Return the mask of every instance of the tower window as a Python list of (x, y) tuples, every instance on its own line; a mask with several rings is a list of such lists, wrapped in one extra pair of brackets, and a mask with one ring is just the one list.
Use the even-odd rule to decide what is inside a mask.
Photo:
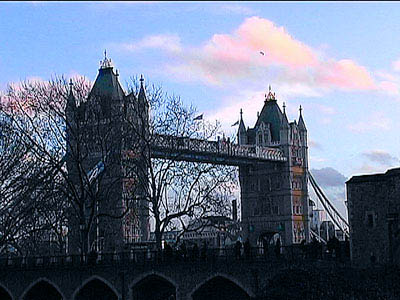
[(375, 227), (375, 222), (374, 213), (371, 211), (367, 211), (366, 214), (366, 225), (368, 228), (372, 228)]

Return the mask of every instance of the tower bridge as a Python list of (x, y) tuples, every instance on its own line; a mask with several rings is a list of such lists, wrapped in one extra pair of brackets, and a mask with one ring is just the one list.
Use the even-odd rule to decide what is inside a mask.
[[(250, 241), (252, 245), (268, 244), (272, 238), (279, 239), (284, 246), (308, 242), (312, 234), (310, 227), (308, 152), (307, 130), (300, 106), (298, 119), (291, 122), (287, 119), (285, 102), (280, 109), (277, 98), (270, 88), (265, 97), (262, 109), (253, 128), (246, 127), (241, 109), (237, 138), (237, 144), (221, 139), (214, 141), (168, 135), (154, 134), (150, 140), (150, 157), (155, 158), (237, 166), (239, 170), (242, 238)], [(140, 81), (140, 89), (137, 97), (131, 93), (126, 95), (119, 83), (118, 76), (109, 60), (105, 58), (101, 65), (100, 69), (87, 101), (78, 106), (71, 90), (67, 104), (67, 120), (73, 125), (67, 128), (80, 125), (72, 118), (86, 114), (82, 111), (90, 106), (93, 111), (100, 111), (105, 120), (111, 120), (110, 110), (123, 111), (131, 114), (130, 118), (138, 123), (138, 131), (142, 132), (144, 137), (149, 137), (149, 109), (143, 77)], [(115, 221), (113, 226), (98, 225), (103, 236), (111, 236), (115, 239), (104, 247), (104, 251), (123, 249), (124, 245), (121, 222)], [(141, 209), (139, 231), (143, 241), (148, 237), (149, 209)], [(122, 121), (101, 121), (105, 135), (117, 128), (123, 127)], [(123, 188), (117, 188), (108, 204), (118, 206), (123, 201)], [(323, 194), (319, 193), (327, 205), (330, 214), (338, 223), (344, 221)], [(118, 138), (110, 141), (122, 150), (118, 153), (132, 155), (136, 150), (118, 145)], [(88, 165), (98, 165), (98, 156), (87, 154)], [(76, 147), (73, 135), (67, 132), (69, 151)], [(77, 172), (73, 163), (67, 160), (67, 169), (73, 178)], [(130, 101), (135, 104), (136, 109), (130, 112), (126, 104)], [(83, 135), (87, 144), (91, 143), (89, 131)], [(112, 171), (121, 173), (122, 165)], [(311, 179), (312, 187), (316, 187), (316, 181)], [(139, 148), (142, 142), (138, 141)], [(145, 172), (141, 176), (147, 176)], [(345, 230), (344, 225), (340, 229)]]

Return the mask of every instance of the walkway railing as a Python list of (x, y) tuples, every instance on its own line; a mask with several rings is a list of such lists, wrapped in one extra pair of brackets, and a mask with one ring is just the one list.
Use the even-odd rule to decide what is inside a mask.
[(275, 261), (282, 261), (289, 262), (294, 261), (309, 260), (346, 261), (349, 259), (343, 243), (340, 251), (334, 252), (327, 252), (326, 248), (312, 248), (312, 245), (300, 246), (300, 245), (281, 247), (279, 252), (273, 245), (266, 251), (262, 248), (254, 247), (249, 250), (239, 252), (233, 248), (221, 249), (201, 249), (197, 251), (189, 248), (186, 252), (181, 250), (165, 251), (152, 251), (143, 249), (126, 252), (112, 253), (93, 253), (85, 255), (43, 256), (11, 257), (4, 257), (0, 258), (0, 268), (24, 268), (28, 269), (35, 268), (70, 267), (103, 265), (104, 266), (118, 266), (137, 265), (174, 263), (215, 262), (222, 261), (230, 262)]

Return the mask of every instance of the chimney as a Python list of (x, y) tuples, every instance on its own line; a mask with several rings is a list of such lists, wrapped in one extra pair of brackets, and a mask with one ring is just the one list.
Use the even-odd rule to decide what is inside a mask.
[(237, 200), (232, 200), (232, 219), (235, 221), (237, 221)]

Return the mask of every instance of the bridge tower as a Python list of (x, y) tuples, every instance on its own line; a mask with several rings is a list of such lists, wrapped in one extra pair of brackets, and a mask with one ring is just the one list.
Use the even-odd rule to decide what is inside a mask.
[[(110, 60), (105, 55), (104, 60), (100, 62), (100, 68), (96, 79), (87, 98), (79, 103), (74, 97), (72, 89), (72, 81), (66, 109), (67, 139), (67, 151), (66, 160), (69, 179), (75, 186), (75, 195), (82, 204), (80, 217), (75, 213), (71, 216), (68, 236), (70, 253), (79, 253), (84, 229), (88, 231), (88, 243), (84, 244), (85, 250), (95, 249), (103, 251), (121, 251), (127, 244), (148, 240), (148, 208), (139, 201), (143, 195), (143, 187), (137, 184), (138, 172), (134, 169), (138, 164), (129, 164), (126, 156), (134, 157), (141, 144), (134, 140), (133, 127), (141, 129), (136, 132), (146, 132), (148, 128), (148, 108), (143, 79), (137, 96), (132, 92), (126, 95), (118, 80), (118, 74), (114, 69)], [(90, 223), (90, 219), (93, 215), (98, 216)]]
[(289, 123), (287, 117), (284, 103), (282, 112), (270, 87), (269, 93), (265, 95), (264, 105), (254, 127), (246, 129), (241, 112), (239, 126), (237, 135), (239, 144), (281, 149), (287, 159), (285, 162), (262, 162), (239, 166), (239, 176), (241, 191), (241, 213), (244, 237), (249, 239), (252, 245), (259, 243), (270, 243), (272, 238), (276, 240), (279, 236), (282, 245), (289, 245), (299, 243), (303, 240), (309, 241), (309, 215), (308, 179), (307, 175), (308, 161), (307, 130), (303, 119), (301, 105), (299, 119)]

